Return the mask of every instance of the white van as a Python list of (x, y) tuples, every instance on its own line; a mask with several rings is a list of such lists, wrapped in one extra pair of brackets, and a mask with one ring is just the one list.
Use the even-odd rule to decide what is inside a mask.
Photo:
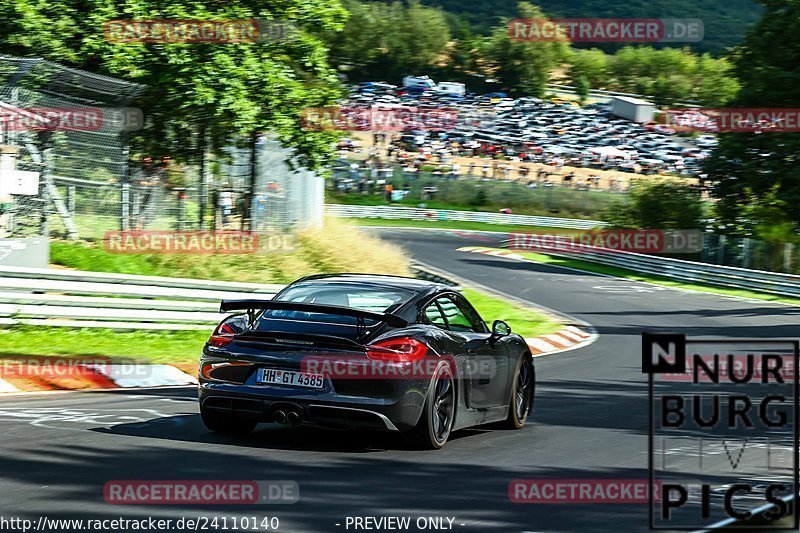
[(403, 87), (406, 88), (429, 89), (436, 89), (436, 84), (430, 77), (426, 76), (407, 76), (403, 78)]
[(435, 87), (435, 92), (441, 95), (448, 96), (463, 97), (466, 93), (466, 88), (464, 83), (450, 82), (441, 82)]

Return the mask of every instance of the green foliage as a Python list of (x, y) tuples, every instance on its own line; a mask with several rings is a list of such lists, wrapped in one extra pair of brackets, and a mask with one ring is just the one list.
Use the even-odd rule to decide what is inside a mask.
[(342, 32), (328, 31), (325, 35), (331, 44), (334, 59), (337, 64), (347, 67), (349, 76), (355, 79), (376, 79), (399, 80), (403, 75), (427, 73), (438, 60), (444, 57), (451, 36), (446, 15), (440, 10), (423, 6), (416, 0), (411, 0), (407, 5), (401, 2), (381, 3), (361, 3), (354, 0), (346, 0), (345, 5), (351, 14)]
[[(607, 57), (603, 72), (607, 77), (595, 76), (593, 87), (603, 86), (607, 89), (645, 94), (654, 97), (656, 105), (663, 106), (675, 101), (695, 100), (708, 107), (723, 106), (735, 97), (739, 87), (733, 72), (733, 67), (727, 59), (714, 59), (707, 54), (696, 55), (687, 48), (679, 49), (670, 48), (656, 49), (647, 46), (637, 47), (628, 46)], [(586, 51), (575, 54), (573, 60), (579, 63), (571, 69), (579, 74), (589, 71), (591, 66), (599, 71), (599, 51), (592, 51), (595, 55), (590, 57)]]
[(588, 81), (585, 76), (579, 76), (575, 81), (575, 89), (576, 93), (579, 97), (579, 101), (582, 105), (584, 103), (589, 95), (590, 86)]
[(635, 229), (698, 229), (704, 225), (704, 205), (699, 192), (687, 183), (676, 179), (663, 178), (655, 179), (641, 180), (632, 185), (629, 202), (615, 205), (604, 212), (601, 218), (613, 227)]
[[(214, 148), (223, 147), (233, 135), (247, 136), (254, 131), (272, 132), (295, 148), (307, 164), (315, 168), (330, 157), (330, 145), (335, 136), (329, 132), (308, 132), (299, 127), (300, 112), (305, 108), (329, 105), (342, 94), (335, 73), (327, 64), (327, 45), (318, 35), (319, 31), (334, 31), (342, 26), (347, 14), (337, 0), (288, 0), (272, 3), (237, 0), (230, 2), (199, 3), (182, 0), (132, 0), (118, 4), (101, 0), (23, 0), (0, 3), (0, 44), (6, 54), (43, 58), (71, 66), (146, 84), (148, 91), (134, 104), (144, 109), (146, 128), (133, 137), (134, 151), (155, 155), (170, 154), (174, 160), (196, 160), (202, 134), (207, 133)], [(279, 41), (248, 43), (109, 43), (103, 32), (104, 22), (121, 19), (179, 19), (214, 20), (271, 19), (295, 23), (299, 29), (289, 38)]]
[[(513, 40), (508, 30), (508, 23), (504, 22), (494, 29), (483, 45), (482, 55), (492, 75), (500, 79), (504, 87), (513, 94), (526, 95), (541, 97), (550, 78), (551, 72), (556, 69), (567, 56), (569, 52), (568, 44), (564, 42), (526, 42)], [(527, 2), (519, 2), (518, 11), (523, 18), (544, 19), (544, 15), (539, 8)]]
[(568, 74), (571, 79), (577, 81), (583, 79), (588, 83), (590, 87), (599, 88), (604, 88), (608, 82), (608, 65), (610, 56), (601, 50), (597, 49), (573, 49), (567, 59), (569, 66)]
[[(760, 6), (752, 0), (708, 0), (701, 2), (690, 0), (626, 0), (618, 2), (609, 2), (605, 0), (539, 0), (535, 2), (547, 16), (553, 18), (607, 17), (614, 18), (643, 18), (666, 17), (698, 18), (704, 21), (704, 39), (691, 45), (693, 49), (702, 52), (720, 53), (740, 43), (749, 24), (755, 23), (761, 12)], [(475, 33), (488, 33), (505, 18), (516, 18), (521, 16), (515, 4), (506, 0), (426, 0), (426, 4), (458, 15), (470, 23)], [(613, 52), (615, 45), (609, 43), (604, 49)], [(785, 35), (775, 42), (783, 42)]]
[[(764, 239), (790, 238), (800, 223), (800, 139), (796, 133), (728, 133), (720, 135), (720, 143), (705, 165), (709, 180), (715, 184), (713, 194), (717, 200), (717, 215), (722, 231), (746, 235), (753, 230)], [(751, 108), (800, 108), (800, 44), (796, 39), (786, 38), (800, 31), (800, 4), (793, 2), (764, 0), (766, 11), (761, 21), (749, 31), (745, 43), (734, 59), (737, 74), (742, 84), (741, 92), (730, 107)]]
[(478, 189), (474, 199), (469, 203), (473, 206), (478, 207), (483, 206), (487, 204), (489, 200), (488, 196), (484, 188), (482, 187)]

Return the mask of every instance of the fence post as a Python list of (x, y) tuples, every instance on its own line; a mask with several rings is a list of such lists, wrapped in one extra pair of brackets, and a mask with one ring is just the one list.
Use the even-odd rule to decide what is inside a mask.
[(717, 264), (721, 265), (725, 265), (725, 255), (726, 235), (719, 235), (718, 240), (717, 260)]
[(177, 193), (178, 205), (178, 212), (177, 216), (178, 222), (178, 231), (185, 231), (186, 221), (186, 188), (174, 188), (175, 192)]
[(67, 207), (69, 212), (74, 215), (76, 208), (76, 187), (71, 185), (67, 187)]
[(751, 239), (746, 237), (743, 240), (743, 249), (742, 268), (749, 268), (751, 260)]
[[(130, 183), (123, 183), (121, 190), (121, 205), (120, 228), (121, 231), (126, 231), (130, 229)], [(70, 211), (74, 211), (74, 206), (72, 206)]]
[[(209, 145), (210, 141), (206, 127), (202, 126), (200, 132), (200, 196), (199, 200), (200, 218), (200, 229), (203, 230), (207, 229), (206, 214), (208, 207), (209, 186), (211, 181), (210, 174)], [(213, 221), (211, 225), (216, 225)], [(214, 211), (214, 216), (217, 214)]]
[(784, 243), (783, 264), (783, 272), (787, 273), (791, 273), (792, 254), (793, 250), (793, 244), (789, 243)]

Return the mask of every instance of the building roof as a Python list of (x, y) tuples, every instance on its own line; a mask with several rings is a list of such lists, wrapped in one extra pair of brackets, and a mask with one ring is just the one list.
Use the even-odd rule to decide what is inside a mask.
[(616, 100), (636, 105), (654, 106), (655, 105), (651, 102), (637, 98), (632, 97), (618, 96), (613, 96), (611, 101)]

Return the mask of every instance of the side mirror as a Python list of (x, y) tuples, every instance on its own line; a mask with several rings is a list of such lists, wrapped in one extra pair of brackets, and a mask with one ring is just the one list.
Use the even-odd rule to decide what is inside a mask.
[(492, 337), (496, 338), (500, 338), (508, 335), (511, 333), (511, 329), (509, 325), (503, 321), (499, 320), (495, 320), (492, 325)]

